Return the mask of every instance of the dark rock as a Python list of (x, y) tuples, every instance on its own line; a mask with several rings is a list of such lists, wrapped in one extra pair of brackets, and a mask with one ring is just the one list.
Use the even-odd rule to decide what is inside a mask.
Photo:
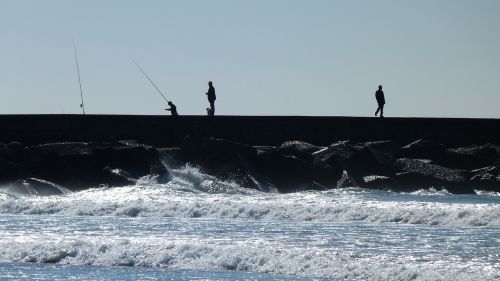
[(396, 185), (396, 183), (394, 179), (389, 177), (384, 176), (372, 175), (373, 176), (368, 176), (364, 177), (364, 188), (374, 189), (385, 190), (393, 190)]
[(187, 136), (184, 140), (179, 150), (162, 150), (162, 154), (165, 155), (169, 162), (175, 165), (183, 165), (190, 163), (199, 167), (205, 172), (222, 180), (235, 182), (242, 186), (261, 190), (268, 191), (269, 187), (267, 183), (256, 170), (255, 164), (257, 157), (257, 150), (253, 147), (232, 141), (213, 138), (204, 138), (200, 139)]
[(276, 151), (266, 151), (268, 152), (259, 151), (257, 155), (257, 162), (256, 160), (257, 171), (263, 176), (274, 186), (281, 192), (293, 192), (299, 190), (303, 190), (312, 188), (315, 189), (318, 187), (311, 187), (314, 185), (312, 176), (308, 173), (309, 169), (308, 164), (304, 161), (294, 156), (285, 156)]
[(251, 188), (260, 189), (265, 187), (261, 186), (260, 182), (255, 182), (259, 175), (250, 176), (255, 171), (254, 162), (256, 158), (257, 152), (253, 147), (243, 144), (226, 140), (212, 138), (202, 139), (201, 146), (203, 152), (199, 155), (204, 157), (196, 161), (206, 172), (223, 180), (235, 182), (243, 186)]
[(29, 147), (25, 147), (18, 143), (12, 143), (0, 149), (0, 181), (6, 182), (34, 178), (42, 179), (60, 186), (65, 186), (71, 190), (75, 190), (102, 185), (119, 186), (131, 184), (137, 179), (143, 176), (154, 174), (161, 176), (167, 173), (160, 160), (158, 152), (154, 149), (141, 146), (126, 146), (116, 143), (117, 147), (107, 143), (52, 143)]
[(492, 161), (497, 159), (497, 154), (496, 149), (490, 146), (486, 145), (483, 145), (479, 146), (475, 146), (463, 147), (449, 150), (455, 153), (466, 155), (480, 159)]
[[(119, 143), (103, 142), (89, 142), (88, 141), (87, 146), (93, 149), (102, 149), (116, 147), (124, 146), (124, 144), (124, 143), (117, 142)], [(137, 145), (132, 144), (132, 145), (129, 146), (136, 146)], [(130, 145), (126, 145), (125, 143), (125, 147)], [(152, 147), (147, 147), (150, 148)], [(143, 144), (142, 146), (144, 146)]]
[(355, 184), (364, 183), (363, 178), (365, 171), (362, 169), (366, 168), (366, 165), (359, 166), (357, 162), (359, 162), (357, 158), (362, 158), (359, 155), (359, 150), (351, 146), (346, 142), (339, 142), (329, 146), (329, 147), (321, 150), (313, 154), (315, 158), (315, 163), (325, 163), (322, 165), (329, 165), (333, 167), (340, 167), (342, 171), (346, 171), (349, 176), (351, 182)]
[(430, 163), (425, 161), (410, 159), (398, 159), (397, 164), (400, 169), (404, 171), (411, 172), (415, 172), (426, 176), (430, 176), (437, 179), (445, 181), (453, 182), (457, 182), (464, 181), (464, 178), (460, 175), (460, 171), (451, 169)]
[(20, 143), (18, 142), (11, 142), (7, 144), (3, 147), (8, 151), (14, 153), (19, 153), (26, 150), (26, 147)]
[(500, 169), (494, 166), (487, 166), (489, 167), (479, 168), (481, 169), (472, 170), (471, 173), (476, 174), (477, 174), (481, 173), (486, 172), (492, 175), (497, 176), (500, 174)]
[(395, 157), (398, 158), (424, 159), (428, 159), (436, 161), (443, 160), (446, 149), (444, 145), (440, 143), (434, 142), (436, 141), (424, 140), (421, 139), (405, 146), (395, 153)]
[(480, 190), (484, 190), (491, 191), (500, 192), (500, 188), (499, 169), (495, 167), (487, 167), (471, 171), (473, 175), (470, 179), (470, 181), (474, 188)]
[(367, 143), (365, 147), (361, 148), (368, 153), (376, 161), (372, 163), (378, 165), (376, 175), (382, 175), (392, 177), (395, 173), (394, 167), (395, 163), (395, 159), (394, 154), (392, 150), (397, 148), (396, 147), (390, 148), (388, 147), (396, 144), (388, 142), (384, 144), (384, 142), (375, 142), (371, 143)]
[(73, 190), (77, 190), (88, 187), (97, 186), (101, 183), (102, 178), (101, 171), (102, 167), (98, 167), (98, 163), (94, 154), (84, 154), (80, 155), (76, 154), (60, 155), (56, 152), (46, 152), (38, 159), (34, 159), (29, 163), (25, 163), (29, 168), (32, 177), (39, 178), (65, 186)]
[(34, 190), (43, 194), (53, 194), (54, 188), (63, 186), (73, 190), (103, 185), (116, 186), (133, 184), (138, 178), (148, 175), (158, 175), (162, 183), (170, 180), (169, 173), (163, 163), (172, 168), (178, 168), (189, 163), (201, 168), (204, 172), (225, 181), (233, 181), (243, 186), (267, 191), (276, 189), (281, 192), (290, 192), (313, 189), (341, 188), (350, 186), (408, 192), (423, 188), (447, 189), (451, 193), (474, 194), (473, 188), (498, 191), (499, 163), (498, 147), (490, 144), (449, 149), (436, 142), (421, 140), (412, 143), (402, 148), (394, 141), (380, 141), (353, 144), (347, 141), (335, 143), (327, 147), (319, 147), (302, 141), (288, 141), (277, 147), (255, 147), (227, 140), (212, 138), (197, 138), (187, 136), (178, 148), (157, 149), (134, 141), (101, 142), (89, 143), (77, 142), (53, 143), (27, 147), (19, 143), (0, 144), (0, 183), (17, 182), (17, 188), (32, 192), (32, 187), (37, 186)]
[[(123, 145), (131, 147), (143, 147), (147, 149), (153, 148), (153, 146), (144, 144), (139, 142), (136, 140), (120, 140), (116, 143)], [(95, 143), (94, 145), (96, 145)], [(101, 144), (102, 146), (102, 143)]]
[(29, 161), (30, 155), (30, 151), (25, 146), (18, 142), (12, 142), (5, 145), (0, 148), (0, 159), (4, 159), (6, 161), (16, 163), (21, 163)]
[(183, 159), (177, 159), (180, 161), (185, 162), (192, 161), (198, 159), (201, 155), (205, 153), (205, 152), (202, 147), (201, 143), (201, 139), (193, 137), (189, 135), (186, 135), (181, 142), (180, 147), (183, 152), (183, 156), (182, 154)]
[(445, 189), (454, 194), (476, 194), (467, 179), (462, 174), (460, 170), (451, 169), (423, 161), (405, 158), (397, 160), (397, 165), (400, 170), (404, 172), (411, 172), (409, 173), (396, 175), (397, 184), (403, 185), (403, 188), (428, 188), (433, 187), (437, 189)]
[(68, 142), (64, 143), (52, 143), (39, 145), (34, 147), (44, 152), (50, 153), (54, 153), (58, 155), (73, 155), (92, 154), (93, 152), (92, 147), (85, 143), (79, 142)]
[(248, 145), (240, 143), (222, 139), (210, 138), (195, 138), (190, 136), (186, 136), (183, 140), (180, 147), (184, 153), (185, 161), (198, 160), (214, 155), (223, 154), (232, 154), (237, 153), (247, 155), (255, 155), (257, 151), (256, 149)]
[[(161, 173), (166, 173), (165, 169), (158, 170), (157, 168), (163, 166), (159, 160), (159, 155), (156, 149), (141, 147), (140, 146), (134, 147), (124, 146), (122, 147), (117, 147), (101, 149), (94, 149), (95, 160), (99, 163), (96, 164), (101, 167), (109, 167), (113, 169), (121, 169), (126, 171), (133, 177), (137, 178), (151, 174), (153, 168)], [(81, 155), (81, 157), (85, 157), (85, 155)], [(163, 174), (158, 175), (163, 177)]]
[[(118, 168), (112, 168), (106, 165), (100, 172), (100, 176), (99, 185), (103, 185), (112, 187), (115, 186), (121, 186), (132, 185), (136, 183), (137, 178), (133, 177), (129, 172)], [(157, 164), (152, 164), (151, 173), (142, 176), (151, 175), (155, 175), (161, 177), (163, 172), (164, 171), (158, 172), (153, 172), (155, 168), (153, 167)]]
[(349, 178), (347, 171), (343, 171), (343, 172), (340, 178), (337, 182), (337, 188), (343, 188), (352, 187), (356, 185), (354, 184), (353, 184)]
[(492, 148), (496, 151), (496, 155), (497, 159), (494, 164), (495, 166), (500, 168), (500, 145), (489, 143), (485, 144), (485, 145)]
[[(263, 158), (270, 157), (272, 162), (277, 161), (277, 163), (286, 163), (285, 168), (301, 167), (296, 171), (300, 171), (300, 174), (291, 175), (285, 172), (280, 176), (287, 178), (291, 176), (295, 178), (300, 178), (302, 182), (296, 185), (300, 185), (300, 190), (305, 190), (309, 189), (320, 190), (335, 188), (342, 172), (340, 166), (334, 163), (330, 163), (319, 161), (311, 154), (296, 151), (290, 153), (290, 151), (286, 152), (280, 148), (271, 149), (265, 148), (264, 150), (259, 149), (260, 162), (258, 162), (259, 166), (259, 172), (265, 174), (269, 173), (268, 171), (264, 171), (264, 169), (274, 169), (278, 168), (263, 164)], [(284, 188), (285, 192), (289, 192), (288, 188)], [(262, 168), (265, 166), (269, 166), (266, 168)], [(290, 166), (289, 164), (296, 164)]]
[(169, 167), (174, 168), (178, 167), (185, 164), (186, 161), (184, 160), (185, 156), (184, 157), (185, 153), (182, 148), (176, 147), (172, 147), (168, 148), (157, 148), (157, 150), (161, 158)]
[(29, 172), (24, 165), (0, 159), (0, 184), (8, 182), (11, 182), (29, 176)]
[(334, 162), (328, 162), (313, 160), (313, 162), (307, 162), (308, 172), (311, 176), (313, 181), (318, 184), (328, 189), (337, 187), (339, 179), (342, 177), (343, 170), (341, 166)]
[(436, 180), (434, 177), (417, 172), (402, 172), (396, 174), (395, 179), (396, 184), (393, 188), (397, 191), (412, 192), (422, 189), (428, 189), (433, 187), (439, 190), (443, 188), (443, 184), (440, 180)]
[(313, 154), (316, 162), (321, 162), (326, 163), (334, 167), (340, 167), (340, 170), (346, 170), (352, 183), (362, 187), (364, 183), (363, 176), (378, 175), (391, 177), (395, 175), (394, 159), (391, 153), (377, 150), (374, 146), (369, 146), (359, 145), (355, 146), (351, 145), (346, 142), (339, 142), (328, 147)]
[(401, 149), (400, 145), (393, 141), (389, 140), (384, 140), (386, 141), (380, 141), (368, 142), (361, 144), (360, 145), (379, 152), (383, 152), (391, 154), (393, 154), (397, 152)]
[[(97, 186), (102, 184), (110, 186), (120, 186), (127, 185), (132, 183), (131, 178), (137, 179), (144, 176), (154, 174), (162, 176), (166, 173), (166, 169), (162, 165), (160, 161), (158, 152), (154, 149), (147, 149), (143, 147), (134, 147), (122, 146), (118, 147), (94, 148), (90, 149), (84, 145), (78, 145), (69, 150), (62, 150), (56, 153), (48, 153), (40, 162), (35, 162), (32, 168), (32, 172), (36, 177), (46, 179), (74, 189), (78, 189), (93, 186)], [(121, 176), (117, 171), (124, 171)], [(127, 173), (127, 178), (122, 175)]]
[(278, 148), (279, 152), (284, 155), (290, 156), (294, 156), (300, 159), (307, 161), (312, 160), (312, 154), (323, 148), (304, 142), (300, 141), (288, 141), (284, 143)]
[(44, 180), (33, 178), (26, 178), (28, 179), (19, 180), (13, 183), (8, 187), (7, 187), (6, 191), (15, 193), (20, 194), (31, 195), (44, 196), (57, 195), (67, 193), (71, 191), (63, 187), (53, 183)]
[(491, 191), (500, 192), (500, 182), (497, 176), (494, 176), (488, 173), (484, 173), (473, 176), (471, 179), (471, 183), (475, 189)]
[(474, 146), (464, 147), (453, 149), (449, 149), (446, 151), (445, 158), (440, 164), (453, 168), (469, 170), (471, 169), (475, 169), (495, 164), (495, 162), (498, 158), (496, 149), (490, 146), (486, 145), (479, 146)]
[(248, 145), (240, 143), (227, 140), (212, 138), (202, 138), (202, 146), (204, 150), (213, 153), (227, 153), (225, 152), (238, 153), (248, 155), (256, 155), (256, 149)]

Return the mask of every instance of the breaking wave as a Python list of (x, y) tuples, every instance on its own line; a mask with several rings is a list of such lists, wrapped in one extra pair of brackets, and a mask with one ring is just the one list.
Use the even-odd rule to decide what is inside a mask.
[[(452, 263), (439, 265), (423, 263), (417, 264), (406, 261), (402, 258), (398, 260), (390, 259), (382, 255), (376, 258), (364, 256), (355, 252), (342, 252), (331, 250), (321, 250), (314, 248), (309, 250), (299, 249), (286, 249), (254, 246), (193, 244), (185, 243), (181, 244), (167, 243), (146, 245), (123, 239), (114, 243), (79, 241), (65, 242), (59, 241), (53, 242), (41, 241), (37, 243), (6, 245), (2, 245), (3, 249), (0, 253), (0, 260), (8, 258), (9, 261), (22, 262), (53, 263), (73, 265), (164, 267), (173, 269), (216, 270), (245, 271), (283, 275), (304, 276), (320, 278), (345, 278), (351, 280), (470, 280), (473, 276), (479, 280), (494, 280), (499, 276), (491, 272), (479, 271), (471, 274), (470, 269), (477, 266), (473, 260), (459, 265), (453, 265), (453, 271), (449, 267)], [(7, 253), (17, 253), (12, 257), (6, 257)], [(388, 270), (379, 270), (384, 267)]]
[(387, 223), (426, 225), (448, 225), (466, 227), (476, 227), (481, 226), (500, 227), (500, 195), (491, 193), (485, 193), (478, 195), (451, 195), (444, 192), (422, 191), (409, 194), (403, 194), (353, 188), (316, 192), (301, 192), (290, 194), (267, 193), (244, 188), (233, 182), (225, 182), (203, 173), (195, 167), (187, 166), (181, 169), (172, 170), (171, 181), (166, 184), (158, 184), (154, 177), (141, 178), (135, 185), (116, 188), (96, 188), (83, 191), (51, 196), (20, 195), (10, 192), (0, 192), (0, 214), (51, 214), (88, 216), (149, 217), (211, 218), (254, 219), (304, 221), (315, 221)]

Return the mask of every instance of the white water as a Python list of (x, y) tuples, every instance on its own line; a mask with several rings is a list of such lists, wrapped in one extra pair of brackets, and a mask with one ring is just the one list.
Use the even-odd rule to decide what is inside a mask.
[(422, 191), (411, 194), (400, 194), (352, 188), (325, 192), (306, 192), (291, 194), (265, 193), (247, 189), (204, 175), (193, 167), (172, 171), (173, 179), (167, 184), (156, 184), (154, 178), (144, 178), (132, 187), (94, 189), (56, 196), (27, 196), (6, 192), (0, 193), (0, 262), (10, 265), (22, 262), (67, 264), (77, 266), (88, 265), (105, 267), (126, 266), (202, 271), (264, 273), (286, 279), (292, 276), (371, 280), (496, 280), (500, 278), (500, 196), (491, 192), (475, 196)]

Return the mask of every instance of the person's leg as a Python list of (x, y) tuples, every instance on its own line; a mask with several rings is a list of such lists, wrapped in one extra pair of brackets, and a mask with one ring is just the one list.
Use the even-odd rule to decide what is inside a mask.
[(216, 101), (210, 101), (211, 115), (213, 116), (215, 113), (215, 106), (214, 102)]
[(380, 106), (379, 106), (376, 111), (375, 114), (375, 116), (377, 116), (379, 111), (380, 111)]
[(383, 110), (384, 110), (384, 106), (383, 103), (380, 107), (380, 117), (384, 117)]

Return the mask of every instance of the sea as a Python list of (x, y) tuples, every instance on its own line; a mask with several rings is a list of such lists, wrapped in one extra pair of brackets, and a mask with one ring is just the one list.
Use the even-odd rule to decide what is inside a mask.
[(233, 182), (225, 182), (204, 173), (195, 167), (186, 166), (171, 170), (171, 180), (161, 185), (156, 177), (143, 177), (135, 185), (113, 188), (102, 186), (78, 192), (65, 191), (62, 195), (42, 196), (17, 192), (8, 186), (0, 187), (0, 280), (477, 280), (500, 280), (500, 193), (480, 192), (476, 195), (452, 195), (445, 191), (425, 190), (408, 193), (351, 188), (281, 194), (248, 189)]

